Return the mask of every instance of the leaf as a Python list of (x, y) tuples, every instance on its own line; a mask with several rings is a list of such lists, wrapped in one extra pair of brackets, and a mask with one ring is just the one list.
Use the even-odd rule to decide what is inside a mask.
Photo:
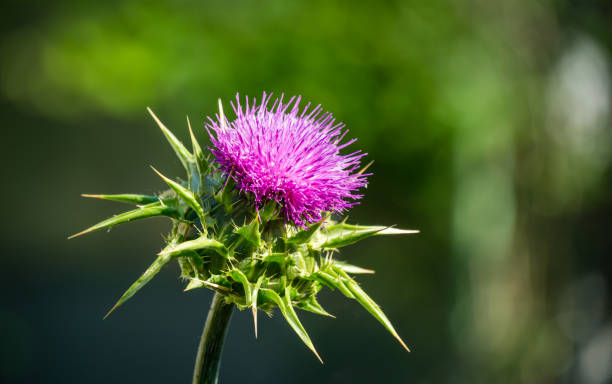
[(260, 289), (260, 295), (263, 296), (264, 300), (271, 301), (277, 304), (286, 320), (292, 328), (306, 345), (315, 355), (321, 363), (323, 363), (307, 333), (300, 322), (294, 310), (289, 297), (288, 286), (285, 290), (285, 294), (282, 299), (275, 291), (264, 288)]
[(82, 194), (81, 196), (89, 198), (95, 198), (100, 199), (120, 202), (138, 205), (151, 204), (159, 201), (159, 197), (155, 196), (135, 194), (114, 194), (110, 195), (90, 194)]
[(335, 269), (342, 277), (347, 287), (351, 292), (356, 300), (386, 328), (399, 342), (408, 352), (410, 351), (398, 334), (387, 317), (381, 309), (363, 290), (354, 280), (345, 273), (336, 267)]
[(333, 264), (344, 271), (344, 272), (352, 274), (374, 274), (375, 272), (374, 270), (366, 269), (340, 261), (335, 260), (334, 259)]
[(223, 244), (216, 240), (209, 238), (205, 236), (202, 236), (196, 239), (183, 242), (171, 247), (164, 249), (160, 254), (165, 254), (173, 256), (177, 256), (185, 254), (188, 254), (193, 251), (208, 250), (212, 250), (224, 257), (228, 258), (228, 252), (227, 248)]
[(68, 240), (84, 234), (97, 230), (111, 227), (120, 224), (136, 220), (152, 217), (161, 216), (165, 216), (173, 218), (178, 218), (178, 211), (174, 208), (162, 205), (162, 204), (158, 202), (156, 203), (149, 204), (140, 208), (122, 213), (102, 221), (94, 225), (83, 231), (68, 237)]
[(325, 221), (324, 219), (320, 222), (312, 224), (309, 228), (305, 230), (301, 230), (294, 235), (287, 239), (287, 242), (293, 244), (301, 244), (309, 242), (313, 236)]
[(381, 226), (366, 226), (354, 225), (343, 223), (327, 225), (327, 231), (321, 231), (319, 236), (316, 237), (313, 241), (313, 247), (318, 248), (338, 248), (346, 246), (375, 235), (393, 235), (417, 233), (420, 231), (414, 230), (404, 230)]
[(189, 165), (195, 161), (194, 157), (185, 147), (180, 140), (177, 139), (174, 135), (158, 118), (148, 106), (147, 108), (148, 112), (149, 112), (155, 121), (174, 150), (177, 156), (181, 162), (186, 171), (191, 174)]
[(165, 265), (171, 260), (171, 256), (167, 254), (160, 254), (152, 264), (147, 269), (127, 290), (121, 297), (118, 301), (104, 317), (105, 318), (109, 316), (113, 311), (124, 303), (132, 297), (158, 273), (164, 265)]
[(202, 207), (199, 202), (195, 195), (190, 191), (179, 184), (167, 178), (154, 168), (152, 167), (153, 170), (174, 190), (180, 198), (186, 202), (188, 206), (192, 208), (196, 213), (200, 219), (203, 228), (205, 228), (204, 221), (205, 214)]

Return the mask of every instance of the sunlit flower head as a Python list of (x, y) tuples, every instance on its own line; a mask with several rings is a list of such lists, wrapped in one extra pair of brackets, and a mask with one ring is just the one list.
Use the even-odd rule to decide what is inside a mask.
[(286, 219), (302, 227), (309, 223), (320, 221), (326, 212), (338, 213), (356, 204), (361, 197), (356, 191), (367, 184), (367, 174), (358, 174), (360, 159), (367, 154), (357, 151), (342, 155), (339, 151), (356, 141), (354, 139), (341, 143), (346, 133), (344, 124), (336, 122), (331, 113), (323, 111), (319, 105), (309, 110), (310, 102), (300, 111), (299, 105), (301, 97), (293, 97), (284, 104), (282, 96), (274, 101), (270, 107), (271, 95), (264, 94), (259, 104), (254, 98), (250, 104), (247, 96), (244, 108), (240, 103), (239, 95), (236, 96), (236, 103), (231, 103), (237, 118), (231, 122), (218, 116), (216, 120), (210, 119), (206, 126), (212, 142), (211, 150), (222, 171), (233, 178), (241, 192), (252, 195), (258, 208), (268, 201), (276, 201), (282, 209)]

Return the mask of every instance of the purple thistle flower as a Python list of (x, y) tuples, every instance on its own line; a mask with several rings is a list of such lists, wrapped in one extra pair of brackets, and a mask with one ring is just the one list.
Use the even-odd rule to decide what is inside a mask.
[(231, 124), (225, 117), (217, 116), (217, 120), (210, 119), (206, 126), (214, 148), (209, 148), (220, 166), (220, 170), (234, 178), (241, 193), (252, 194), (257, 210), (267, 201), (276, 201), (281, 207), (286, 218), (301, 227), (322, 220), (325, 212), (340, 213), (347, 208), (357, 204), (356, 200), (362, 197), (356, 190), (367, 185), (366, 174), (353, 173), (359, 168), (359, 159), (367, 154), (358, 151), (345, 155), (340, 155), (340, 150), (353, 143), (356, 139), (340, 144), (346, 133), (344, 124), (336, 123), (331, 113), (323, 112), (320, 105), (309, 111), (310, 103), (300, 112), (299, 104), (302, 97), (293, 97), (283, 105), (283, 96), (275, 100), (271, 108), (267, 107), (272, 97), (264, 93), (259, 105), (254, 98), (251, 105), (247, 96), (245, 109), (241, 105), (238, 93), (232, 106), (237, 117)]

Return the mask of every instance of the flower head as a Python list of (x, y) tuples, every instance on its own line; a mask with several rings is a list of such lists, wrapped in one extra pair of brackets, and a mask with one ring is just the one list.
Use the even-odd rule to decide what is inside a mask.
[[(366, 185), (366, 174), (355, 173), (364, 154), (356, 152), (346, 155), (338, 153), (355, 140), (340, 144), (346, 132), (343, 125), (335, 123), (331, 114), (322, 112), (320, 106), (308, 111), (309, 104), (300, 113), (299, 98), (292, 98), (285, 105), (281, 98), (268, 107), (272, 97), (264, 95), (259, 106), (255, 100), (243, 110), (238, 100), (234, 107), (237, 117), (231, 124), (226, 120), (221, 108), (217, 121), (210, 120), (207, 128), (215, 148), (211, 149), (220, 167), (211, 166), (189, 126), (193, 150), (189, 151), (153, 113), (149, 111), (183, 165), (187, 176), (186, 181), (177, 182), (156, 171), (169, 188), (157, 195), (126, 194), (82, 196), (133, 204), (133, 209), (104, 220), (70, 238), (140, 219), (165, 216), (172, 219), (172, 228), (166, 240), (166, 245), (146, 271), (126, 291), (108, 313), (121, 306), (141, 289), (171, 260), (178, 260), (182, 277), (189, 282), (185, 290), (207, 287), (216, 291), (213, 308), (223, 303), (239, 309), (252, 311), (256, 336), (258, 308), (269, 313), (277, 306), (295, 332), (310, 350), (320, 359), (311, 340), (294, 311), (295, 307), (321, 315), (332, 316), (317, 302), (316, 295), (325, 286), (336, 289), (363, 306), (408, 350), (389, 320), (379, 307), (350, 275), (374, 272), (347, 263), (330, 256), (329, 252), (355, 243), (372, 236), (409, 234), (419, 232), (381, 226), (363, 226), (334, 221), (328, 216), (323, 219), (323, 212), (339, 212), (355, 204), (360, 195), (354, 194), (357, 189)], [(258, 205), (268, 201), (277, 201), (287, 219), (302, 227), (309, 222), (321, 221), (318, 225), (281, 231), (269, 222), (278, 222), (276, 215), (258, 215)], [(238, 188), (226, 187), (229, 176), (234, 179)], [(253, 202), (251, 206), (240, 203), (246, 200)]]
[(301, 97), (293, 97), (283, 104), (283, 97), (276, 99), (270, 108), (271, 95), (264, 94), (258, 105), (254, 98), (251, 105), (247, 96), (245, 109), (240, 105), (240, 96), (236, 95), (236, 104), (231, 103), (237, 118), (231, 123), (221, 116), (216, 120), (210, 119), (206, 126), (213, 145), (210, 149), (223, 172), (232, 177), (242, 193), (252, 194), (257, 207), (268, 201), (276, 201), (281, 207), (286, 218), (299, 226), (322, 220), (325, 212), (339, 213), (356, 204), (361, 195), (354, 193), (367, 184), (366, 175), (354, 172), (359, 168), (359, 159), (367, 154), (358, 151), (343, 155), (339, 152), (357, 139), (340, 144), (347, 131), (342, 123), (337, 123), (331, 113), (322, 111), (320, 104), (309, 111), (310, 103), (300, 111), (299, 105)]

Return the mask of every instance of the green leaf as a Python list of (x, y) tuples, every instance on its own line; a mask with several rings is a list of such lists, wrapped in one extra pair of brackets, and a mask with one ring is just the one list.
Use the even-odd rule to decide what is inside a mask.
[(301, 230), (294, 235), (288, 238), (286, 242), (293, 244), (301, 244), (309, 242), (313, 236), (319, 229), (325, 220), (323, 220), (320, 222), (312, 224), (309, 228), (305, 230)]
[(191, 174), (190, 164), (195, 162), (194, 156), (187, 150), (180, 140), (177, 139), (174, 135), (158, 118), (148, 106), (147, 108), (148, 112), (149, 112), (157, 124), (172, 147), (187, 172)]
[(356, 282), (339, 268), (335, 267), (334, 269), (340, 274), (345, 284), (354, 296), (355, 299), (391, 333), (408, 352), (410, 351), (396, 331), (389, 320), (378, 305), (370, 298)]
[(320, 231), (318, 235), (311, 243), (316, 248), (338, 248), (346, 246), (375, 235), (393, 235), (417, 233), (420, 231), (414, 230), (404, 230), (381, 226), (366, 226), (354, 225), (343, 223), (334, 224), (328, 225), (326, 231)]
[(165, 254), (173, 256), (178, 256), (188, 254), (193, 251), (208, 250), (214, 251), (220, 255), (227, 258), (228, 256), (228, 252), (227, 248), (223, 244), (216, 240), (208, 238), (206, 236), (202, 236), (196, 239), (183, 242), (176, 245), (172, 247), (168, 247), (159, 254)]
[(97, 230), (111, 227), (116, 225), (150, 217), (163, 216), (174, 218), (178, 218), (178, 211), (174, 208), (162, 205), (160, 202), (149, 204), (134, 210), (129, 211), (119, 214), (96, 224), (83, 231), (68, 237), (68, 240), (84, 234)]
[(316, 350), (306, 331), (300, 322), (293, 308), (289, 295), (289, 287), (286, 287), (285, 294), (282, 298), (274, 291), (269, 289), (264, 288), (260, 289), (260, 295), (264, 300), (271, 301), (277, 304), (283, 315), (288, 323), (310, 350), (314, 353), (321, 363), (323, 362)]
[(138, 205), (150, 204), (153, 203), (158, 202), (160, 198), (158, 196), (154, 196), (137, 194), (114, 194), (110, 195), (90, 194), (82, 194), (81, 196), (89, 198), (95, 198), (100, 199), (120, 202)]
[(160, 254), (156, 259), (149, 267), (128, 289), (121, 297), (118, 301), (104, 317), (105, 318), (109, 316), (113, 311), (124, 303), (132, 297), (158, 273), (164, 265), (165, 265), (171, 260), (171, 256), (167, 254)]
[(374, 270), (366, 269), (340, 261), (334, 260), (333, 265), (339, 268), (345, 272), (347, 273), (354, 274), (374, 274), (375, 272)]
[(167, 178), (154, 168), (152, 167), (153, 170), (173, 189), (180, 198), (186, 202), (188, 206), (192, 208), (196, 213), (200, 219), (202, 224), (202, 227), (205, 228), (205, 214), (202, 207), (199, 202), (195, 195), (190, 191), (179, 184)]

